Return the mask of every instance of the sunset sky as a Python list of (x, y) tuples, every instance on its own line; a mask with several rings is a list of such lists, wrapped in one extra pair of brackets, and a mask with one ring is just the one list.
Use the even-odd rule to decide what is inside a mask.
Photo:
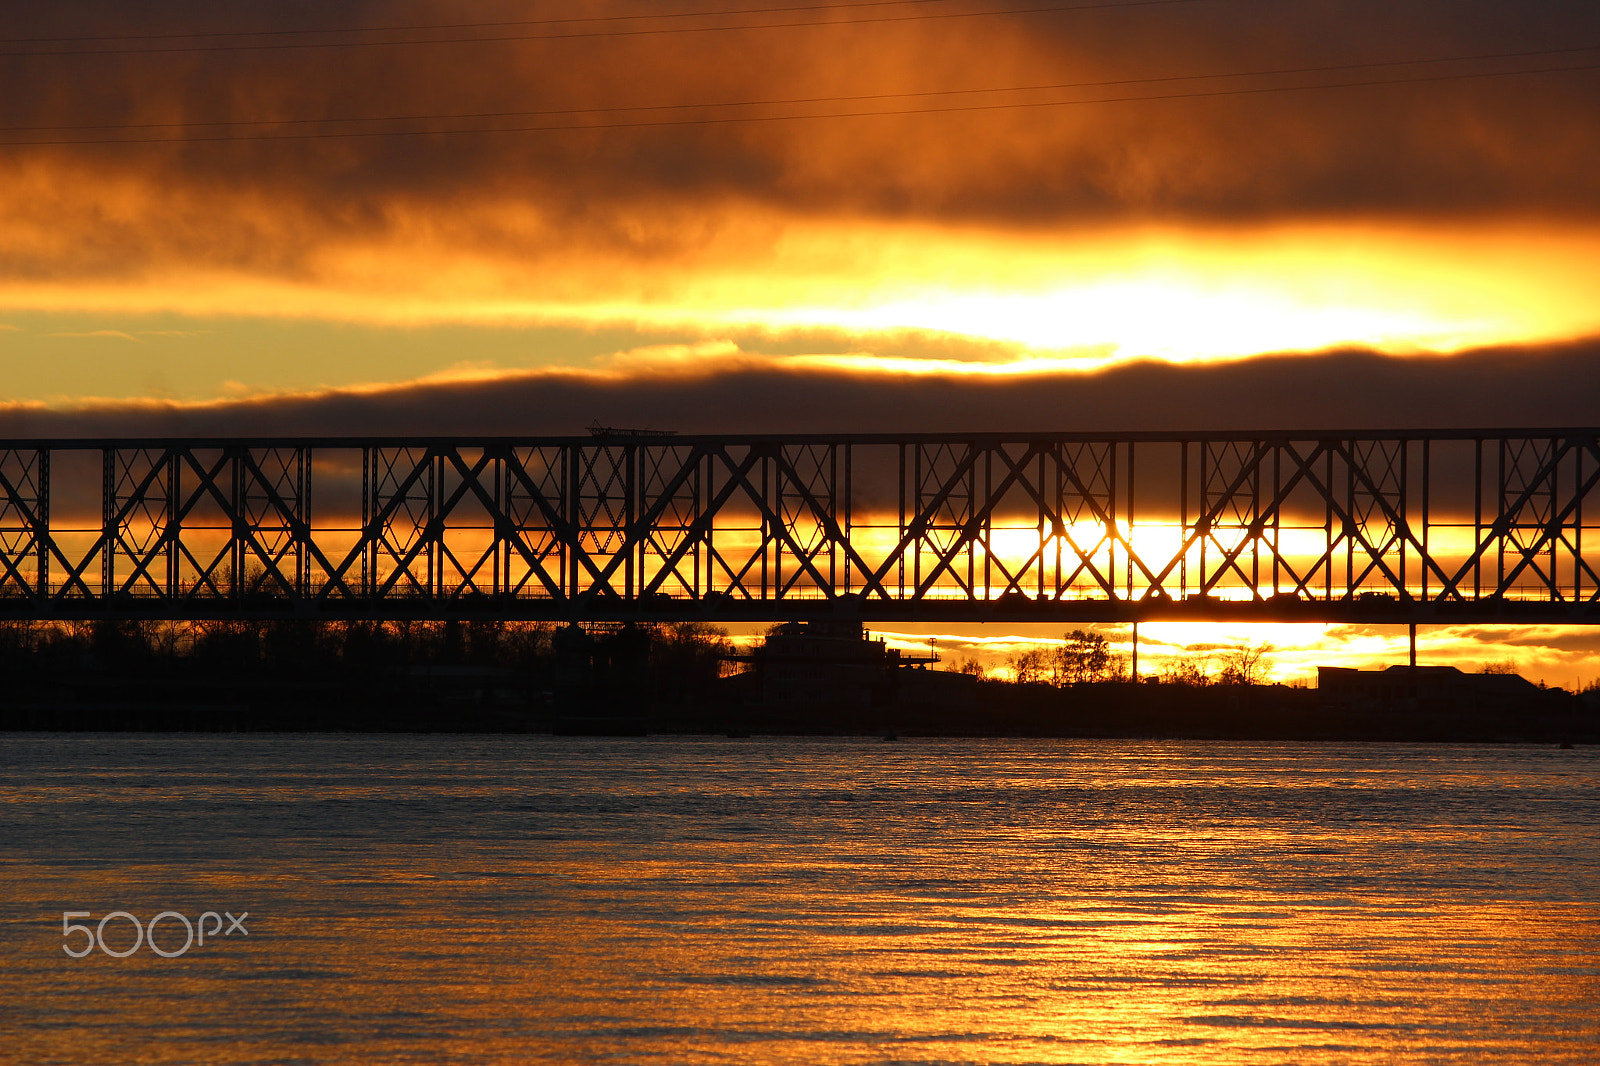
[[(1600, 385), (1600, 7), (1575, 0), (1305, 0), (782, 2), (162, 2), (71, 0), (9, 11), (0, 52), (0, 347), (7, 375), (0, 433), (411, 432), (578, 433), (590, 420), (696, 431), (1337, 428), (1596, 425)], [(1462, 629), (1431, 635), (1432, 662), (1519, 661), (1555, 685), (1600, 675), (1585, 632)], [(1284, 676), (1302, 676), (1316, 662), (1400, 662), (1399, 633), (1276, 628)], [(1233, 634), (1150, 627), (1151, 638), (1177, 648)], [(997, 658), (1007, 632), (949, 635)]]

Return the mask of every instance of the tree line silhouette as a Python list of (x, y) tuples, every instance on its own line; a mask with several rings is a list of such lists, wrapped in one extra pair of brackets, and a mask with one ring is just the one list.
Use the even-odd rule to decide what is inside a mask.
[[(1015, 682), (1022, 684), (1044, 684), (1059, 688), (1078, 685), (1131, 680), (1128, 657), (1112, 651), (1109, 640), (1101, 633), (1076, 628), (1066, 633), (1061, 644), (1035, 645), (1010, 654), (1005, 664)], [(1238, 640), (1207, 648), (1193, 649), (1166, 657), (1158, 674), (1145, 676), (1140, 680), (1192, 687), (1215, 685), (1255, 685), (1263, 683), (1272, 671), (1274, 647), (1271, 643)], [(981, 676), (983, 667), (969, 658), (958, 668)]]
[(125, 720), (135, 729), (213, 717), (221, 728), (418, 728), (434, 723), (450, 728), (539, 728), (550, 718), (621, 699), (633, 710), (681, 707), (711, 701), (731, 648), (724, 630), (695, 621), (582, 628), (540, 622), (396, 620), (378, 621), (247, 620), (187, 621), (0, 622), (0, 667), (7, 679), (0, 701), (11, 727), (46, 728), (78, 722), (78, 728), (111, 727)]

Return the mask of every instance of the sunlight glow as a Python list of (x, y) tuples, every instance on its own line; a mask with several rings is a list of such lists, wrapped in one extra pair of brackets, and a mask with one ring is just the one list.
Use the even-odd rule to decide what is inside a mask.
[(777, 313), (778, 321), (811, 318), (862, 331), (923, 330), (1013, 342), (1042, 353), (1064, 353), (1021, 359), (1014, 370), (1092, 370), (1131, 358), (1157, 358), (1176, 363), (1282, 351), (1319, 350), (1342, 345), (1369, 347), (1379, 351), (1458, 350), (1481, 338), (1505, 337), (1512, 323), (1485, 316), (1472, 318), (1380, 307), (1306, 305), (1285, 294), (1243, 287), (1213, 293), (1175, 281), (1116, 280), (1035, 294), (934, 293), (917, 300), (891, 302), (862, 311)]
[[(1190, 362), (1359, 346), (1390, 354), (1448, 353), (1475, 346), (1562, 340), (1600, 333), (1600, 315), (1587, 268), (1600, 248), (1600, 231), (1512, 225), (1447, 228), (1298, 225), (1227, 233), (1188, 229), (1018, 233), (886, 223), (822, 224), (745, 212), (705, 237), (681, 245), (667, 261), (636, 261), (614, 251), (578, 248), (530, 255), (444, 242), (420, 231), (366, 245), (327, 248), (303, 276), (185, 271), (179, 267), (116, 280), (52, 281), (10, 277), (0, 284), (0, 309), (276, 316), (385, 326), (467, 324), (508, 328), (626, 328), (683, 333), (709, 343), (669, 346), (614, 360), (613, 372), (694, 371), (736, 358), (868, 372), (961, 374), (1089, 371), (1136, 359)], [(760, 339), (810, 338), (851, 344), (850, 354), (763, 355)], [(608, 369), (607, 360), (551, 361), (531, 345), (525, 367), (567, 365), (583, 370)], [(283, 360), (315, 359), (326, 373), (340, 364), (329, 353), (285, 353)], [(941, 337), (967, 346), (952, 356)], [(910, 341), (917, 350), (908, 356), (893, 349)]]
[[(781, 255), (733, 276), (711, 269), (670, 307), (661, 299), (597, 312), (662, 324), (716, 329), (839, 330), (862, 337), (915, 331), (1009, 344), (1014, 351), (969, 368), (1020, 371), (1091, 370), (1138, 357), (1180, 362), (1352, 346), (1394, 354), (1447, 353), (1478, 345), (1571, 338), (1600, 330), (1600, 319), (1581, 265), (1600, 247), (1600, 234), (1492, 227), (1473, 231), (1300, 226), (1224, 236), (1197, 230), (1032, 236), (906, 228), (844, 238), (810, 230), (787, 234)], [(836, 356), (834, 362), (865, 369), (873, 360)], [(840, 242), (826, 251), (812, 244), (829, 236)], [(947, 373), (963, 361), (948, 360), (938, 368)]]

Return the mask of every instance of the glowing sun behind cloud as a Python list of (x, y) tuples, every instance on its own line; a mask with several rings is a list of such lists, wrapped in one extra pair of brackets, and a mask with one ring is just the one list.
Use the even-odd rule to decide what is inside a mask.
[[(893, 243), (858, 268), (859, 288), (817, 301), (818, 281), (801, 273), (767, 295), (772, 304), (720, 312), (703, 309), (728, 326), (817, 327), (865, 331), (922, 330), (1017, 344), (1033, 355), (1087, 369), (1131, 358), (1157, 358), (1175, 362), (1359, 346), (1387, 353), (1452, 352), (1479, 345), (1563, 339), (1600, 332), (1600, 313), (1578, 262), (1600, 248), (1600, 234), (1498, 229), (1465, 232), (1302, 227), (1226, 236), (1182, 230), (1111, 236), (995, 237), (932, 235)], [(780, 302), (787, 291), (801, 306)]]
[(1083, 370), (1145, 357), (1179, 362), (1358, 346), (1392, 354), (1454, 351), (1482, 345), (1552, 341), (1600, 333), (1600, 304), (1582, 264), (1600, 250), (1600, 231), (1506, 226), (1468, 229), (1299, 226), (1223, 233), (1177, 228), (1075, 233), (1060, 229), (1033, 234), (884, 223), (842, 225), (732, 211), (714, 233), (677, 246), (671, 263), (648, 262), (592, 246), (529, 255), (533, 233), (511, 253), (486, 241), (395, 235), (327, 250), (306, 276), (172, 272), (59, 287), (13, 279), (0, 290), (0, 306), (34, 310), (162, 311), (194, 316), (250, 314), (380, 325), (472, 324), (533, 329), (544, 326), (669, 330), (692, 336), (844, 334), (865, 338), (911, 332), (942, 334), (998, 345), (986, 356), (969, 351), (963, 358)]

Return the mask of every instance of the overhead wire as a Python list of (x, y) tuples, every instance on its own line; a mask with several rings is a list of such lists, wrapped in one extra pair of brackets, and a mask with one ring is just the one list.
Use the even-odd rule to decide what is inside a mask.
[(456, 129), (329, 131), (174, 137), (98, 138), (0, 141), (0, 147), (23, 147), (135, 144), (178, 144), (403, 137), (428, 137), (519, 133), (534, 133), (763, 123), (853, 118), (927, 115), (1120, 103), (1212, 98), (1507, 77), (1551, 73), (1600, 70), (1600, 63), (1501, 71), (1448, 73), (1410, 77), (1281, 86), (1259, 86), (1177, 93), (1151, 94), (1058, 101), (1018, 101), (936, 107), (763, 116), (739, 115), (555, 125), (481, 127)]
[[(847, 95), (774, 98), (732, 101), (707, 101), (665, 104), (644, 104), (558, 109), (332, 117), (132, 123), (0, 126), (0, 132), (55, 132), (158, 129), (229, 128), (257, 126), (475, 120), (501, 118), (522, 118), (651, 111), (843, 103), (1001, 93), (1037, 92), (1193, 81), (1325, 73), (1391, 67), (1530, 58), (1600, 51), (1600, 44), (1562, 48), (1362, 62), (1138, 78)], [(1040, 105), (1094, 101), (1042, 101)], [(1530, 73), (1543, 71), (1514, 71), (1501, 73)]]
[[(346, 117), (23, 126), (0, 127), (0, 133), (57, 133), (152, 130), (229, 129), (265, 126), (468, 121), (517, 118), (548, 118), (647, 112), (839, 104), (991, 94), (1075, 90), (1213, 80), (1328, 73), (1435, 64), (1519, 59), (1600, 51), (1600, 44), (1565, 48), (1188, 75), (856, 95), (802, 97), (517, 111)], [(446, 129), (321, 130), (301, 132), (239, 133), (210, 136), (63, 138), (43, 140), (0, 140), (0, 146), (193, 143), (270, 140), (294, 140), (546, 132), (896, 116), (1203, 98), (1474, 79), (1600, 69), (1600, 63), (1492, 71), (1475, 71), (1282, 86), (1246, 86), (1221, 89), (1083, 99), (1007, 101), (944, 106), (780, 115), (732, 115), (628, 120), (529, 126), (504, 126)]]
[[(365, 41), (284, 41), (242, 44), (204, 44), (121, 48), (37, 49), (0, 51), (0, 58), (133, 55), (354, 48), (369, 48), (634, 37), (674, 34), (803, 28), (821, 28), (1004, 16), (1182, 5), (1215, 2), (1211, 0), (1099, 0), (1087, 3), (1053, 4), (990, 10), (921, 13), (826, 21), (822, 20), (753, 23), (712, 26), (677, 26), (631, 29), (607, 29), (577, 32)], [(794, 10), (832, 10), (834, 4)], [(379, 31), (350, 30), (346, 31), (303, 31), (335, 33), (372, 32)]]
[[(20, 38), (0, 38), (0, 46), (39, 43), (83, 43), (214, 38), (233, 38), (482, 29), (571, 24), (598, 24), (677, 19), (841, 11), (889, 7), (902, 7), (959, 2), (955, 0), (840, 0), (840, 2), (745, 8), (582, 16), (554, 18), (445, 23), (422, 23), (367, 26), (133, 34), (59, 36)], [(1068, 4), (1052, 6), (1051, 10), (1072, 10), (1088, 8), (1150, 6), (1149, 2), (1128, 1), (1123, 3)], [(1200, 0), (1163, 0), (1168, 3), (1196, 2)]]

